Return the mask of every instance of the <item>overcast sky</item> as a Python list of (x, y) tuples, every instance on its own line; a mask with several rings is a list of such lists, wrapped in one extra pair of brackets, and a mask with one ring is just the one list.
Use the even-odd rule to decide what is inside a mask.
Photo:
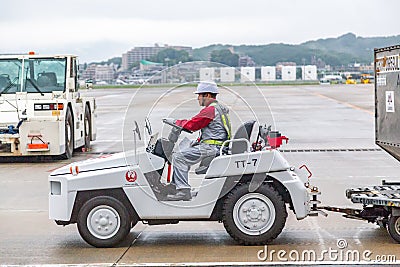
[(161, 44), (191, 46), (196, 48), (213, 44), (262, 44), (277, 43), (298, 44), (306, 41), (339, 36), (349, 32), (364, 37), (400, 35), (400, 0), (256, 0), (252, 1), (224, 0), (200, 0), (196, 1), (186, 0), (67, 0), (0, 0), (0, 53), (8, 53), (36, 51), (41, 54), (52, 53), (71, 53), (78, 54), (82, 62), (104, 60), (118, 56), (136, 46), (152, 46), (156, 43)]

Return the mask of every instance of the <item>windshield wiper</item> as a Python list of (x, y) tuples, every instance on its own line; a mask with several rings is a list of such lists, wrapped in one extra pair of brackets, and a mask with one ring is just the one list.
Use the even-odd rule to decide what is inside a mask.
[(1, 95), (1, 94), (5, 93), (11, 88), (14, 86), (15, 86), (15, 82), (18, 78), (16, 77), (12, 82), (10, 81), (8, 85), (0, 92), (0, 97)]
[(10, 82), (0, 93), (0, 97), (1, 95), (2, 94), (8, 91), (12, 86), (12, 85)]
[(30, 82), (37, 91), (43, 96), (44, 96), (44, 93), (43, 93), (32, 79), (27, 78), (26, 80)]

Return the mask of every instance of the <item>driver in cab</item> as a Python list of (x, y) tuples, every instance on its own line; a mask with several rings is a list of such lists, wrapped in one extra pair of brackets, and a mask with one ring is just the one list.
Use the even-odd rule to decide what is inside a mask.
[(224, 141), (231, 139), (231, 125), (229, 117), (229, 109), (217, 101), (218, 88), (216, 83), (212, 82), (199, 82), (197, 89), (194, 93), (198, 95), (198, 102), (200, 106), (204, 107), (199, 113), (190, 119), (176, 120), (175, 124), (187, 130), (194, 132), (200, 130), (201, 132), (200, 136), (196, 141), (172, 154), (173, 174), (171, 185), (175, 187), (175, 193), (167, 196), (167, 200), (191, 200), (191, 187), (188, 182), (188, 173), (191, 166), (199, 162), (206, 157), (219, 155), (220, 148)]

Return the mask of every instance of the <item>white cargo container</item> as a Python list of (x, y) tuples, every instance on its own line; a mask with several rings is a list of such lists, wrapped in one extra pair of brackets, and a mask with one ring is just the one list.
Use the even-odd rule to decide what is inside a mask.
[(318, 80), (317, 75), (317, 67), (314, 65), (305, 65), (307, 66), (302, 66), (302, 80)]
[(255, 80), (255, 68), (253, 67), (241, 67), (241, 82), (254, 82)]
[(273, 66), (265, 66), (261, 67), (261, 80), (264, 81), (275, 81), (276, 79), (276, 68)]
[(220, 81), (223, 82), (234, 82), (235, 80), (235, 68), (233, 67), (224, 67), (220, 68)]
[(215, 79), (215, 69), (213, 68), (200, 68), (200, 80), (203, 81), (214, 81)]
[(292, 81), (296, 80), (296, 66), (282, 66), (282, 80), (285, 81)]

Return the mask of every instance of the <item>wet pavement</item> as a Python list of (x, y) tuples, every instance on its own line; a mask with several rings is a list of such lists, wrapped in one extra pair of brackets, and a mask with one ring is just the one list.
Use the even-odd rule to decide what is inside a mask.
[[(156, 265), (174, 263), (182, 264), (239, 265), (250, 262), (254, 265), (272, 263), (303, 263), (308, 261), (324, 264), (335, 263), (349, 264), (364, 260), (376, 263), (389, 263), (394, 259), (400, 259), (399, 245), (392, 240), (385, 230), (367, 222), (343, 218), (340, 214), (328, 212), (329, 216), (310, 217), (300, 221), (296, 220), (291, 210), (284, 231), (269, 246), (239, 246), (228, 234), (220, 222), (182, 222), (176, 225), (150, 226), (140, 223), (134, 227), (126, 240), (117, 248), (101, 249), (92, 247), (84, 242), (79, 235), (76, 225), (58, 226), (48, 219), (48, 188), (47, 177), (52, 170), (71, 162), (123, 150), (126, 142), (131, 142), (132, 137), (123, 130), (131, 125), (123, 119), (132, 110), (127, 108), (136, 89), (106, 89), (90, 91), (96, 98), (98, 109), (98, 136), (90, 153), (77, 153), (72, 160), (51, 160), (32, 162), (0, 162), (0, 264), (51, 264), (126, 265), (143, 264)], [(351, 203), (344, 195), (346, 188), (380, 184), (382, 179), (399, 181), (400, 163), (374, 145), (374, 108), (373, 85), (319, 85), (313, 86), (268, 86), (259, 88), (268, 101), (274, 120), (271, 124), (289, 138), (289, 143), (280, 147), (284, 155), (293, 166), (307, 165), (313, 173), (311, 181), (321, 189), (323, 205), (346, 207), (360, 207)], [(148, 112), (147, 107), (149, 103), (143, 102), (141, 106), (136, 106), (134, 117), (144, 117)], [(160, 93), (162, 89), (158, 88), (149, 93), (149, 98)], [(184, 111), (189, 116), (199, 109), (193, 105), (192, 110)], [(260, 109), (264, 108), (265, 101), (255, 102)], [(153, 114), (157, 119), (164, 114)], [(178, 98), (172, 101), (183, 101)]]

